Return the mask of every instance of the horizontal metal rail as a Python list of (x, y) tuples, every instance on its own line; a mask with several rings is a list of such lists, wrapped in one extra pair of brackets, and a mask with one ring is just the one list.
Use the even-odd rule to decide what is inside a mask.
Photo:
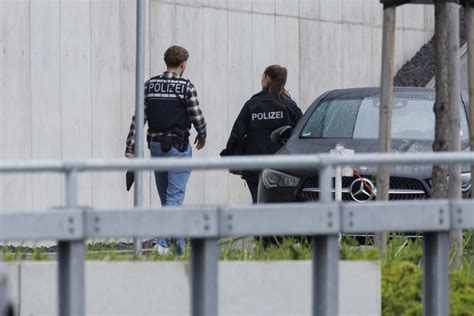
[[(326, 154), (290, 156), (256, 156), (192, 159), (182, 158), (115, 160), (0, 162), (0, 173), (21, 173), (56, 172), (65, 174), (65, 186), (66, 206), (45, 212), (28, 212), (0, 213), (0, 240), (6, 241), (41, 240), (58, 240), (58, 298), (60, 315), (84, 315), (85, 295), (84, 271), (85, 250), (83, 240), (96, 238), (151, 237), (157, 236), (186, 237), (191, 239), (192, 310), (194, 315), (217, 315), (218, 238), (223, 236), (256, 235), (307, 235), (313, 239), (313, 315), (336, 315), (338, 303), (338, 234), (387, 231), (424, 232), (424, 277), (426, 284), (435, 284), (440, 293), (448, 293), (447, 282), (439, 282), (448, 279), (447, 259), (449, 255), (448, 231), (452, 229), (474, 229), (474, 200), (464, 201), (431, 200), (402, 202), (338, 203), (332, 201), (331, 170), (336, 166), (460, 164), (474, 164), (474, 154), (469, 152), (455, 153), (445, 153), (387, 154), (357, 154), (353, 156), (339, 156)], [(153, 170), (164, 171), (187, 169), (192, 170), (212, 170), (225, 169), (258, 170), (265, 168), (286, 169), (312, 169), (320, 171), (320, 199), (319, 203), (271, 204), (236, 207), (230, 206), (144, 209), (140, 208), (99, 210), (79, 207), (77, 203), (77, 176), (79, 172), (93, 171)]]
[(78, 208), (71, 209), (65, 208), (63, 209), (56, 209), (45, 212), (40, 210), (31, 212), (0, 213), (0, 240), (9, 241), (48, 240), (80, 240), (84, 238), (84, 213), (82, 209)]
[(307, 203), (303, 204), (272, 204), (244, 207), (226, 207), (219, 209), (220, 213), (219, 217), (220, 219), (219, 231), (221, 236), (242, 235), (271, 235), (275, 234), (290, 235), (299, 234), (316, 235), (337, 234), (340, 229), (340, 207), (336, 204)]
[[(428, 201), (392, 202), (377, 202), (361, 204), (350, 203), (343, 206), (342, 219), (343, 217), (342, 231), (348, 233), (379, 232), (395, 231), (406, 232), (410, 232), (447, 231), (451, 228), (450, 223), (450, 202), (442, 200), (430, 200)], [(463, 205), (466, 212), (468, 208), (474, 209), (474, 200), (471, 204)]]
[(458, 201), (452, 202), (445, 200), (429, 200), (431, 201), (401, 202), (342, 203), (271, 204), (235, 207), (210, 207), (193, 209), (179, 208), (100, 210), (74, 208), (56, 209), (46, 212), (20, 212), (0, 214), (0, 240), (6, 241), (29, 240), (75, 240), (101, 238), (146, 237), (161, 235), (173, 237), (204, 238), (245, 235), (323, 235), (343, 233), (359, 233), (385, 231), (414, 232), (448, 231), (452, 229), (474, 229), (474, 200)]
[(333, 167), (337, 166), (364, 165), (409, 165), (432, 164), (474, 164), (474, 153), (468, 152), (457, 153), (453, 152), (444, 152), (442, 153), (419, 153), (397, 154), (391, 153), (381, 154), (356, 154), (352, 156), (342, 156), (326, 154), (309, 155), (253, 156), (240, 156), (220, 158), (159, 158), (137, 159), (129, 160), (125, 159), (69, 161), (4, 161), (0, 162), (0, 173), (12, 173), (53, 172), (61, 172), (73, 170), (79, 171), (109, 171), (132, 170), (154, 170), (163, 171), (187, 169), (196, 170), (236, 169), (245, 170), (257, 170), (267, 168), (276, 168), (291, 169), (312, 168), (316, 169), (325, 166)]
[(147, 209), (107, 210), (90, 210), (85, 212), (86, 234), (85, 238), (112, 238), (112, 236), (119, 237), (142, 237), (159, 236), (201, 238), (213, 237), (218, 235), (217, 218), (216, 208), (196, 208), (190, 209), (174, 208)]
[(474, 200), (472, 199), (470, 200), (465, 200), (455, 201), (451, 202), (451, 218), (450, 223), (452, 228), (460, 230), (472, 229), (474, 226)]

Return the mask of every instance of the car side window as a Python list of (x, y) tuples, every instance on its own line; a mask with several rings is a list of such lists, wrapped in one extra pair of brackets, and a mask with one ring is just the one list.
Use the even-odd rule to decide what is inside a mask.
[[(335, 138), (358, 139), (378, 139), (380, 98), (367, 97), (362, 99), (342, 99), (325, 100), (320, 103), (312, 113), (302, 130), (300, 138)], [(435, 118), (433, 110), (433, 106), (434, 100), (430, 99), (402, 98), (394, 98), (392, 113), (392, 139), (413, 139), (426, 140), (430, 141), (434, 139), (434, 132)], [(461, 113), (460, 122), (461, 126), (460, 133), (461, 139), (464, 141), (468, 139), (468, 126), (464, 107), (460, 106)]]
[(302, 130), (301, 135), (302, 138), (352, 138), (355, 123), (362, 99), (336, 99), (323, 101), (314, 111)]
[[(435, 117), (433, 110), (434, 101), (429, 99), (420, 99), (394, 98), (392, 114), (392, 139), (413, 139), (426, 140), (430, 141), (434, 139)], [(378, 135), (379, 121), (379, 98), (365, 98), (361, 104), (354, 130), (353, 139), (377, 139)], [(460, 134), (462, 140), (466, 139), (467, 131), (467, 122), (463, 107), (460, 107), (460, 119), (461, 127)]]

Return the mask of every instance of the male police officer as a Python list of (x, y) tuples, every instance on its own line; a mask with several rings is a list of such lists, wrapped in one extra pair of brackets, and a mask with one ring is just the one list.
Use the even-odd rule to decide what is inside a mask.
[[(165, 51), (164, 58), (167, 68), (164, 73), (148, 80), (145, 84), (145, 122), (148, 122), (148, 129), (147, 138), (152, 157), (192, 157), (192, 151), (189, 141), (189, 131), (192, 122), (198, 134), (194, 142), (198, 151), (205, 146), (206, 132), (206, 123), (199, 106), (196, 89), (190, 81), (182, 78), (189, 55), (185, 48), (177, 46), (171, 46)], [(186, 184), (190, 175), (190, 170), (181, 170), (166, 172), (155, 172), (155, 180), (162, 206), (173, 206), (182, 205), (184, 199)], [(125, 153), (127, 157), (133, 157), (134, 153), (135, 125), (135, 118), (133, 117), (127, 140)], [(169, 249), (169, 238), (155, 238), (155, 248), (160, 255), (166, 255), (171, 253)], [(177, 239), (178, 244), (177, 251), (178, 255), (184, 255), (185, 241), (182, 237)]]

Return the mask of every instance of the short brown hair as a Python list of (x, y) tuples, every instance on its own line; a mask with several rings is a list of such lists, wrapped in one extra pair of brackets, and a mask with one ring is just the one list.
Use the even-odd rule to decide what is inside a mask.
[(164, 56), (164, 60), (167, 66), (170, 67), (178, 67), (182, 62), (187, 61), (189, 57), (189, 53), (188, 52), (185, 48), (178, 46), (171, 46), (165, 51)]

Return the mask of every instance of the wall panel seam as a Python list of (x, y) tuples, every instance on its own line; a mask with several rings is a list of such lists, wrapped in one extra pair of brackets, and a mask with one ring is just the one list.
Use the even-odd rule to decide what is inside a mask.
[[(30, 128), (30, 159), (33, 159), (34, 154), (33, 153), (33, 120), (32, 97), (32, 63), (31, 40), (31, 0), (28, 3), (28, 42), (29, 48), (28, 46), (29, 56), (29, 106)], [(29, 181), (29, 185), (31, 186), (31, 181)], [(32, 177), (31, 174), (30, 177)]]
[[(93, 63), (93, 53), (92, 49), (93, 45), (92, 28), (92, 1), (94, 0), (89, 0), (89, 55), (90, 53), (89, 60), (90, 71), (89, 76), (89, 87), (90, 85), (89, 94), (90, 120), (90, 144), (89, 148), (90, 152), (90, 157), (95, 157), (93, 142), (94, 132), (93, 123), (94, 125), (93, 110), (93, 89), (92, 85), (93, 79), (93, 71), (92, 67)], [(94, 191), (93, 187), (94, 183), (92, 175), (87, 179), (91, 181), (89, 184), (91, 196), (91, 205), (94, 206)]]
[[(32, 67), (31, 36), (31, 0), (28, 3), (28, 47), (29, 61), (28, 65), (29, 85), (28, 101), (27, 102), (29, 108), (30, 128), (29, 138), (30, 137), (29, 155), (28, 155), (30, 159), (33, 159), (33, 120), (32, 97)], [(28, 175), (26, 179), (27, 183), (27, 192), (32, 196), (28, 199), (31, 207), (33, 206), (34, 199), (33, 196), (33, 184), (32, 186), (33, 175)]]
[[(60, 114), (59, 112), (60, 121), (59, 127), (60, 133), (59, 137), (60, 141), (60, 159), (63, 159), (63, 150), (64, 152), (63, 143), (62, 131), (63, 129), (63, 116), (62, 93), (62, 57), (63, 59), (62, 50), (62, 44), (61, 40), (62, 36), (61, 37), (62, 32), (61, 31), (62, 19), (61, 0), (57, 0), (58, 8), (59, 19), (58, 32), (59, 54), (59, 108)], [(63, 205), (64, 197), (64, 178), (60, 176), (60, 204)]]

